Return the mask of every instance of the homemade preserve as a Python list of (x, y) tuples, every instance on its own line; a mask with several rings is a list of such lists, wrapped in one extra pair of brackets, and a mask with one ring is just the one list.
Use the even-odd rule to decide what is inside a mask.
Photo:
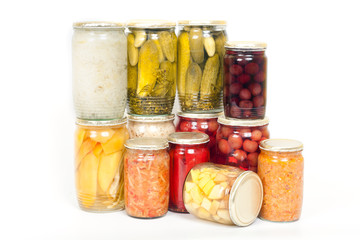
[(186, 179), (183, 194), (186, 209), (190, 213), (198, 217), (203, 219), (230, 225), (247, 226), (254, 222), (258, 215), (262, 204), (263, 194), (262, 184), (257, 174), (251, 171), (245, 171), (235, 167), (209, 163), (197, 164), (192, 170), (191, 170)]
[(303, 145), (301, 142), (295, 140), (283, 139), (268, 139), (260, 143), (261, 153), (259, 156), (258, 171), (259, 176), (263, 184), (264, 190), (264, 196), (263, 205), (259, 216), (261, 219), (278, 222), (286, 222), (295, 221), (300, 218), (303, 199), (303, 193), (304, 159), (302, 155)]
[(175, 98), (176, 90), (177, 54), (177, 38), (174, 31), (176, 24), (175, 22), (143, 20), (145, 21), (132, 21), (127, 24), (129, 32), (127, 37), (128, 59), (128, 93), (129, 111), (131, 114), (146, 115), (158, 115), (171, 114)]
[(159, 138), (134, 138), (126, 141), (125, 168), (125, 208), (128, 215), (139, 218), (153, 218), (160, 217), (166, 214), (168, 210), (169, 196), (169, 182), (170, 160), (169, 155), (167, 151), (168, 145), (167, 139)]
[(216, 163), (235, 166), (247, 170), (257, 172), (258, 160), (258, 156), (260, 152), (259, 145), (261, 141), (269, 138), (268, 126), (269, 122), (268, 118), (256, 120), (227, 119), (223, 115), (217, 119), (220, 125), (216, 137), (216, 155), (214, 161)]
[(106, 121), (93, 121), (79, 120), (76, 122), (77, 126), (75, 134), (75, 170), (76, 188), (78, 200), (81, 209), (89, 211), (108, 211), (124, 209), (124, 176), (123, 172), (124, 168), (123, 156), (125, 151), (124, 143), (129, 137), (126, 127), (126, 119), (122, 120)]
[(267, 66), (267, 58), (265, 54), (266, 44), (259, 42), (227, 42), (225, 45), (226, 53), (224, 59), (224, 96), (223, 100), (225, 116), (227, 117), (243, 119), (262, 119), (265, 117), (266, 99)]
[(123, 118), (126, 103), (127, 87), (127, 72), (126, 68), (127, 60), (126, 37), (123, 24), (106, 22), (82, 22), (73, 24), (74, 32), (72, 42), (72, 71), (73, 99), (77, 118), (91, 120), (102, 120), (119, 119)]
[(145, 137), (154, 137), (167, 138), (169, 134), (175, 132), (175, 128), (174, 121), (175, 116), (172, 113), (171, 115), (145, 116), (136, 115), (128, 114), (128, 126), (130, 138)]
[(203, 133), (179, 132), (169, 135), (168, 139), (170, 144), (170, 191), (169, 210), (177, 212), (187, 212), (184, 205), (183, 198), (183, 186), (185, 178), (191, 168), (200, 163), (208, 162), (210, 157), (210, 153), (208, 148), (209, 136)]
[(177, 22), (180, 30), (178, 40), (178, 77), (177, 88), (182, 112), (222, 112), (223, 70), (223, 57), (225, 52), (224, 45), (226, 41), (226, 21), (193, 21), (186, 20)]

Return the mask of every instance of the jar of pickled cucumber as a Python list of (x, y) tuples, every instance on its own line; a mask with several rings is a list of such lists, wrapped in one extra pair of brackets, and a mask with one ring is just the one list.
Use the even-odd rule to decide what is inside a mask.
[(192, 168), (186, 178), (183, 193), (183, 197), (187, 211), (192, 214), (200, 218), (211, 221), (230, 225), (247, 226), (253, 223), (259, 214), (263, 198), (263, 189), (261, 181), (258, 175), (251, 171), (245, 171), (235, 167), (209, 163), (201, 163)]
[(223, 59), (225, 51), (224, 46), (227, 38), (225, 21), (192, 21), (186, 20), (177, 22), (180, 30), (178, 40), (178, 69), (177, 88), (182, 112), (221, 112), (223, 108), (222, 103), (223, 77)]
[(174, 30), (177, 23), (173, 22), (155, 20), (133, 21), (127, 23), (128, 31), (127, 41), (128, 55), (128, 101), (130, 114), (147, 115), (158, 115), (171, 114), (175, 98), (176, 90), (177, 54), (177, 38)]
[(81, 22), (73, 24), (74, 32), (72, 42), (72, 69), (73, 99), (77, 118), (91, 120), (107, 120), (123, 118), (126, 103), (127, 87), (127, 72), (126, 68), (127, 60), (126, 37), (124, 24), (105, 22)]
[(77, 120), (77, 126), (75, 136), (75, 170), (76, 188), (78, 200), (81, 210), (100, 212), (105, 211), (120, 210), (124, 208), (124, 176), (123, 172), (124, 166), (123, 156), (125, 151), (124, 143), (129, 137), (126, 125), (126, 119), (121, 120), (103, 121), (97, 121)]

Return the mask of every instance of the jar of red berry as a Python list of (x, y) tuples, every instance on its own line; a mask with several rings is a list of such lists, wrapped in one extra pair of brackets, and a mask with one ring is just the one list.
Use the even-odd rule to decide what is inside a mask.
[(179, 212), (187, 213), (185, 206), (184, 207), (183, 194), (182, 196), (184, 182), (187, 175), (190, 170), (197, 164), (209, 161), (210, 153), (208, 147), (209, 137), (207, 134), (196, 132), (177, 132), (169, 135), (168, 139), (170, 148), (170, 189), (169, 210)]
[(190, 113), (179, 112), (178, 114), (179, 120), (176, 127), (176, 132), (201, 132), (206, 133), (209, 137), (210, 141), (209, 142), (208, 147), (210, 151), (210, 159), (214, 158), (215, 156), (216, 135), (217, 131), (219, 125), (217, 121), (218, 117), (223, 113), (210, 113), (206, 114)]
[(216, 163), (240, 167), (245, 170), (251, 170), (257, 173), (258, 157), (260, 152), (259, 145), (261, 141), (269, 138), (269, 133), (268, 129), (269, 119), (267, 118), (257, 120), (228, 119), (222, 116), (218, 118), (219, 126), (217, 133), (216, 140), (216, 154), (214, 162)]
[(266, 105), (266, 93), (267, 71), (267, 58), (265, 54), (266, 47), (266, 43), (258, 42), (227, 42), (225, 45), (226, 52), (224, 58), (224, 99), (223, 99), (225, 115), (227, 117), (243, 119), (263, 119), (265, 115)]

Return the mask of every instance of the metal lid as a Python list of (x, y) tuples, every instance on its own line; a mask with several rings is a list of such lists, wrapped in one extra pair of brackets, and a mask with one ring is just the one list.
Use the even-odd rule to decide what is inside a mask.
[(302, 142), (296, 140), (288, 139), (268, 139), (260, 142), (260, 149), (268, 151), (279, 152), (290, 152), (301, 151), (303, 150), (303, 146)]
[(226, 49), (242, 50), (246, 50), (249, 51), (254, 50), (258, 51), (260, 50), (264, 50), (267, 48), (267, 44), (263, 42), (251, 41), (229, 41), (224, 44)]
[(95, 21), (91, 22), (77, 22), (73, 23), (73, 28), (76, 29), (97, 29), (101, 30), (106, 29), (108, 30), (113, 29), (120, 29), (125, 28), (125, 24), (124, 23), (110, 22), (98, 22)]
[(173, 133), (168, 136), (168, 140), (170, 143), (181, 144), (193, 145), (194, 144), (201, 144), (209, 142), (209, 137), (208, 135), (204, 133), (194, 132), (177, 132)]
[(138, 138), (128, 139), (125, 143), (125, 147), (130, 149), (149, 150), (157, 150), (164, 149), (168, 148), (168, 143), (167, 139), (163, 138), (145, 137), (141, 137), (143, 138)]
[(127, 22), (126, 26), (130, 28), (172, 28), (176, 27), (176, 22), (164, 20), (132, 20)]
[(190, 113), (182, 112), (178, 112), (177, 114), (179, 117), (192, 118), (202, 119), (217, 118), (222, 115), (223, 115), (223, 112), (211, 113)]
[(233, 223), (239, 226), (247, 226), (254, 222), (258, 215), (260, 211), (262, 205), (263, 197), (263, 188), (261, 180), (257, 174), (251, 171), (245, 171), (237, 177), (231, 189), (229, 201), (229, 209), (230, 217)]
[(266, 117), (263, 119), (243, 119), (227, 118), (223, 115), (218, 118), (218, 123), (225, 125), (235, 126), (244, 127), (248, 127), (263, 126), (269, 124), (269, 119), (270, 118)]
[(131, 121), (142, 122), (158, 122), (174, 120), (175, 116), (174, 114), (166, 115), (154, 115), (148, 116), (138, 115), (128, 114), (127, 118)]
[(214, 26), (219, 25), (226, 26), (227, 22), (223, 20), (179, 20), (178, 23), (179, 26)]
[(82, 126), (94, 126), (92, 127), (100, 126), (98, 127), (105, 126), (114, 126), (123, 124), (127, 122), (127, 119), (125, 118), (121, 118), (123, 119), (109, 120), (88, 120), (78, 119), (76, 120), (76, 124)]

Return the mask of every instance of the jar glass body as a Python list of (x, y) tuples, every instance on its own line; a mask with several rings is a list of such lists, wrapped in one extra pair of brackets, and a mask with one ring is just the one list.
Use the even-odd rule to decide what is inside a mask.
[(208, 149), (208, 143), (198, 144), (180, 144), (170, 143), (170, 191), (169, 210), (177, 212), (187, 212), (184, 205), (183, 196), (183, 189), (184, 181), (189, 171), (196, 165), (204, 162), (208, 162), (210, 157), (210, 153)]
[(176, 91), (177, 63), (177, 38), (173, 27), (169, 28), (135, 28), (129, 27), (129, 32), (127, 37), (128, 49), (128, 95), (129, 111), (131, 114), (146, 115), (156, 115), (171, 114), (174, 103)]
[(167, 149), (154, 150), (132, 149), (127, 148), (125, 155), (125, 208), (128, 215), (139, 218), (153, 218), (160, 217), (166, 214), (168, 210), (169, 194), (169, 182), (170, 160)]
[(124, 32), (124, 28), (116, 29), (74, 29), (72, 41), (72, 69), (73, 99), (77, 118), (91, 120), (100, 120), (119, 119), (123, 117), (126, 104), (127, 86), (127, 72), (126, 68), (127, 60), (126, 36)]
[(276, 152), (261, 150), (259, 157), (258, 170), (258, 174), (263, 183), (264, 193), (264, 199), (262, 208), (259, 216), (263, 219), (271, 221), (282, 222), (296, 221), (300, 218), (303, 198), (303, 176), (304, 160), (301, 151), (293, 152)]
[(267, 64), (267, 58), (264, 51), (234, 50), (227, 50), (224, 59), (224, 95), (223, 99), (225, 116), (227, 117), (243, 119), (261, 119), (265, 118), (266, 102)]
[(130, 138), (145, 137), (152, 137), (167, 138), (169, 134), (175, 132), (175, 127), (173, 119), (164, 121), (136, 121), (128, 119), (128, 126), (130, 137)]
[(198, 26), (180, 26), (178, 41), (178, 73), (177, 86), (180, 104), (182, 112), (221, 112), (223, 108), (222, 103), (223, 79), (223, 57), (225, 53), (224, 45), (227, 39), (227, 35), (225, 29), (226, 25)]
[(76, 188), (78, 200), (81, 209), (89, 211), (108, 211), (124, 209), (124, 176), (123, 172), (124, 166), (123, 157), (125, 150), (124, 143), (129, 137), (125, 122), (123, 124), (111, 126), (89, 126), (77, 125), (75, 136), (75, 170)]

